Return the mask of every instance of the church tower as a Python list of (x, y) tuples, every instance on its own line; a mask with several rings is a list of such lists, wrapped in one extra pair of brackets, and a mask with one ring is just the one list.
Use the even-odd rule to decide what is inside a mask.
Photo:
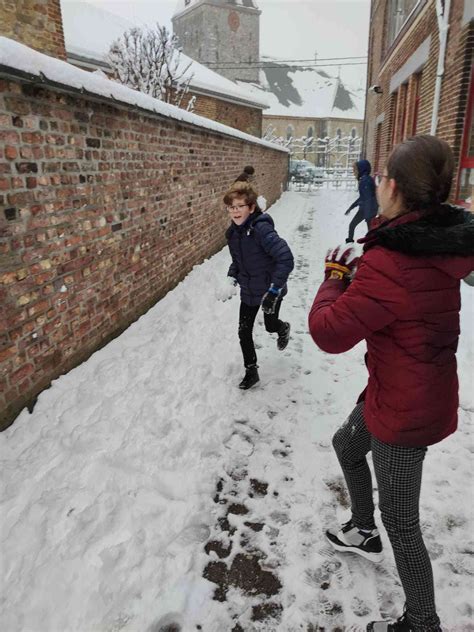
[(259, 60), (259, 18), (261, 13), (256, 4), (256, 0), (179, 0), (178, 8), (172, 19), (174, 32), (178, 37), (183, 53), (229, 79), (259, 83), (259, 72), (256, 64)]

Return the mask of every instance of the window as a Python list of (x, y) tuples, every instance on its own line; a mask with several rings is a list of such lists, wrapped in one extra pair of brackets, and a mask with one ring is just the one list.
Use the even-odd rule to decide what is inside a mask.
[(313, 128), (314, 127), (310, 126), (307, 131), (307, 137), (308, 139), (312, 138), (314, 134)]
[(355, 127), (353, 127), (351, 131), (351, 136), (353, 139), (356, 138), (357, 134), (357, 131)]
[(397, 111), (398, 93), (396, 92), (391, 95), (390, 108), (390, 134), (389, 138), (390, 144), (388, 150), (392, 148), (395, 143), (396, 133), (396, 117)]
[(382, 131), (382, 125), (383, 124), (379, 123), (376, 128), (375, 147), (374, 173), (381, 173), (382, 169), (380, 162), (381, 147)]
[(292, 125), (288, 125), (287, 130), (287, 140), (289, 140), (293, 137), (294, 129)]
[(400, 127), (399, 140), (400, 142), (404, 140), (406, 136), (407, 120), (407, 106), (408, 88), (408, 84), (402, 84), (399, 89), (400, 107), (399, 115), (400, 123), (399, 122)]
[(412, 82), (413, 106), (413, 110), (411, 130), (411, 135), (416, 135), (418, 121), (420, 101), (420, 93), (421, 77), (421, 73), (412, 76)]
[(415, 8), (420, 2), (420, 0), (389, 0), (387, 9), (388, 13), (387, 20), (387, 44), (389, 48), (405, 24)]
[(392, 114), (391, 118), (392, 122), (392, 134), (391, 138), (393, 146), (399, 143), (406, 137), (407, 125), (407, 108), (408, 84), (402, 84), (396, 93), (392, 94), (392, 102), (391, 106)]
[(466, 113), (466, 122), (464, 130), (459, 172), (457, 197), (457, 202), (467, 207), (472, 207), (473, 202), (472, 197), (474, 186), (474, 68), (471, 73), (471, 83), (467, 108)]

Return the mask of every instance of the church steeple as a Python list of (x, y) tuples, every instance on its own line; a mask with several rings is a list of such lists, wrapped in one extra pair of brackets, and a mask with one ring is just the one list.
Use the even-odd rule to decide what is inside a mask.
[(258, 82), (259, 78), (257, 63), (259, 59), (259, 21), (260, 13), (255, 0), (179, 0), (177, 9), (172, 19), (174, 32), (178, 37), (183, 52), (190, 57), (226, 77), (232, 80), (241, 80), (251, 82)]

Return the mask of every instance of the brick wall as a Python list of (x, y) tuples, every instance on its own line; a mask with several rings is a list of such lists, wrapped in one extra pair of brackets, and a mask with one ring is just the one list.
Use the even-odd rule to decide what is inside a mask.
[[(196, 95), (196, 101), (193, 113), (221, 123), (242, 131), (261, 138), (262, 134), (262, 110), (248, 106), (235, 104), (212, 97), (200, 95)], [(193, 94), (191, 90), (183, 100), (182, 107), (185, 108)]]
[(224, 246), (224, 232), (229, 222), (220, 198), (246, 163), (255, 165), (259, 190), (272, 203), (279, 197), (286, 179), (288, 158), (286, 153), (158, 116), (15, 81), (0, 81), (0, 301), (4, 325), (0, 335), (0, 415), (2, 428), (9, 424), (19, 411), (56, 377), (78, 364), (119, 333), (169, 291), (198, 263)]
[(0, 34), (20, 42), (44, 53), (62, 59), (66, 58), (60, 3), (60, 0), (0, 0)]
[[(401, 140), (395, 97), (390, 92), (390, 81), (395, 74), (431, 34), (431, 39), (428, 59), (421, 72), (419, 111), (416, 133), (430, 133), (438, 58), (439, 42), (435, 3), (430, 1), (422, 4), (390, 50), (386, 50), (383, 36), (387, 15), (388, 0), (372, 2), (372, 15), (369, 39), (369, 68), (368, 85), (380, 85), (383, 90), (383, 95), (368, 94), (366, 106), (366, 156), (375, 163), (377, 153), (379, 153), (379, 168), (383, 167), (392, 146), (393, 130), (397, 140)], [(474, 46), (474, 29), (472, 23), (463, 24), (464, 0), (452, 0), (449, 32), (445, 62), (445, 73), (443, 77), (437, 134), (449, 142), (458, 161), (461, 148), (461, 142), (466, 110), (470, 71)], [(408, 122), (412, 119), (414, 105), (411, 80), (402, 90), (407, 90)], [(379, 128), (379, 138), (377, 143), (377, 117), (383, 114), (384, 118)], [(410, 136), (412, 129), (408, 124), (403, 137)]]

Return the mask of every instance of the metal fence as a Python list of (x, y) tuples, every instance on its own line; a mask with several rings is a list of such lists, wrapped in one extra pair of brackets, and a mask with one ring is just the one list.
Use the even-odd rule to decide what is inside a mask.
[[(360, 159), (362, 143), (362, 138), (355, 136), (340, 136), (320, 138), (312, 137), (291, 138), (287, 139), (275, 136), (271, 128), (268, 128), (264, 138), (269, 141), (288, 148), (290, 152), (290, 167), (289, 176), (290, 188), (311, 190), (316, 188), (357, 189), (357, 181), (353, 173), (352, 167), (353, 163)], [(298, 161), (305, 161), (300, 164), (297, 170)]]

